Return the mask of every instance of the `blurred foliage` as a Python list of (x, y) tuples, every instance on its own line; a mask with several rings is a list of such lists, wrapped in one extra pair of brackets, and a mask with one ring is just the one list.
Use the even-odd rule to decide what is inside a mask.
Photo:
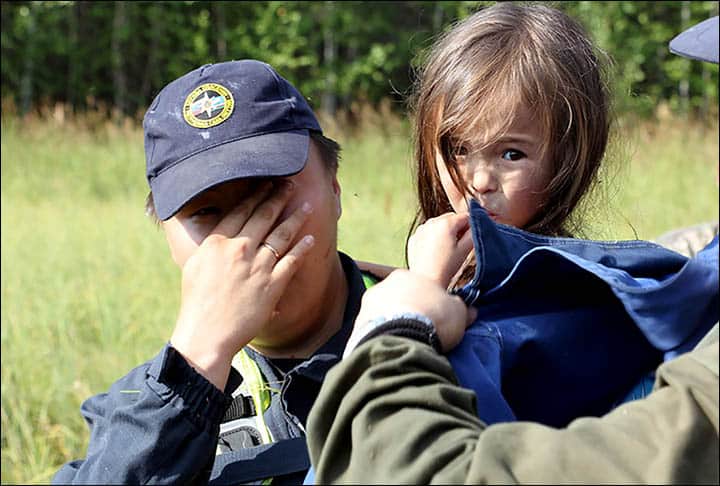
[[(429, 1), (384, 2), (295, 1), (217, 2), (210, 1), (122, 2), (57, 1), (25, 2), (3, 2), (1, 39), (3, 113), (16, 105), (22, 113), (43, 104), (63, 103), (69, 110), (103, 109), (139, 118), (151, 100), (167, 82), (202, 64), (232, 59), (257, 58), (270, 63), (303, 92), (315, 108), (333, 113), (337, 110), (352, 111), (357, 105), (390, 100), (396, 113), (405, 111), (404, 102), (413, 82), (413, 66), (439, 33), (489, 2)], [(717, 1), (618, 2), (550, 2), (583, 22), (601, 49), (613, 56), (618, 75), (619, 111), (648, 116), (661, 104), (674, 111), (716, 115), (718, 100), (718, 66), (695, 62), (669, 54), (667, 41), (686, 28), (719, 12)]]

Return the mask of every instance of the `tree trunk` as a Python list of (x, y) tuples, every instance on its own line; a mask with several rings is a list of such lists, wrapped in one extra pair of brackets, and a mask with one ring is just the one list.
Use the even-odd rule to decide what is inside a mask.
[(337, 53), (337, 49), (334, 37), (334, 1), (325, 1), (325, 11), (323, 17), (324, 21), (323, 32), (323, 62), (326, 68), (325, 87), (321, 97), (321, 106), (323, 111), (328, 114), (334, 116), (337, 109), (337, 102), (336, 87), (337, 75), (335, 71), (335, 61)]
[(112, 38), (111, 43), (111, 53), (113, 76), (114, 100), (114, 109), (115, 117), (118, 118), (126, 113), (127, 84), (124, 69), (122, 45), (127, 30), (126, 3), (123, 1), (116, 1), (114, 13)]
[[(701, 63), (702, 67), (703, 95), (703, 102), (700, 111), (704, 120), (712, 112), (709, 108), (711, 104), (710, 91), (707, 86), (710, 84), (710, 72), (708, 68), (708, 63), (705, 62)], [(720, 9), (720, 5), (718, 2), (714, 2), (711, 14), (708, 18), (715, 16), (717, 16)]]
[(443, 8), (440, 2), (436, 2), (433, 15), (433, 32), (436, 33), (441, 30), (444, 15)]
[(23, 115), (29, 111), (32, 105), (33, 99), (34, 69), (36, 43), (35, 39), (36, 23), (36, 2), (30, 2), (28, 8), (27, 43), (22, 75), (20, 85), (20, 114)]
[(72, 112), (76, 111), (78, 101), (79, 73), (79, 25), (80, 9), (83, 2), (76, 2), (71, 5), (68, 21), (69, 32), (68, 33), (69, 40), (68, 57), (68, 73), (66, 91), (66, 100)]
[[(154, 77), (158, 70), (158, 64), (159, 58), (158, 54), (159, 48), (159, 42), (164, 32), (165, 7), (163, 2), (153, 2), (148, 8), (152, 24), (150, 31), (150, 44), (148, 50), (147, 64), (144, 73), (140, 93), (141, 93), (145, 104), (149, 104), (153, 97), (152, 89)], [(141, 105), (140, 109), (146, 108)]]
[[(684, 113), (687, 113), (689, 102), (689, 76), (693, 66), (688, 62), (689, 69), (684, 78), (680, 80), (678, 88), (680, 100), (681, 108)], [(690, 26), (689, 25), (691, 12), (690, 11), (690, 2), (686, 0), (682, 2), (681, 11), (681, 26), (680, 33)]]
[(225, 10), (223, 2), (213, 2), (211, 3), (214, 20), (216, 39), (216, 52), (218, 61), (225, 61), (227, 54), (226, 25), (224, 12)]

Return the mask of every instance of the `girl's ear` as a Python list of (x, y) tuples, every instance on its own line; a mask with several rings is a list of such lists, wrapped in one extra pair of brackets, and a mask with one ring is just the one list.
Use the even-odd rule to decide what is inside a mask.
[(342, 214), (341, 193), (341, 187), (337, 178), (337, 175), (335, 174), (332, 179), (332, 187), (334, 195), (336, 202), (336, 207), (337, 219), (339, 220)]

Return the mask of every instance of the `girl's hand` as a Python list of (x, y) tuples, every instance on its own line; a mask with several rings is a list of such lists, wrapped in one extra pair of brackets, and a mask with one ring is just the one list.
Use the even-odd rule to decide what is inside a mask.
[(431, 219), (419, 226), (408, 242), (408, 262), (410, 270), (433, 280), (446, 289), (453, 278), (458, 272), (473, 248), (468, 213), (447, 213)]
[(272, 229), (290, 197), (291, 186), (286, 184), (266, 197), (267, 192), (259, 191), (248, 198), (226, 215), (203, 241), (182, 268), (182, 300), (178, 319), (170, 343), (201, 373), (222, 391), (228, 376), (232, 359), (239, 350), (253, 339), (270, 318), (302, 258), (315, 241), (309, 234), (291, 245), (311, 209), (306, 204)]

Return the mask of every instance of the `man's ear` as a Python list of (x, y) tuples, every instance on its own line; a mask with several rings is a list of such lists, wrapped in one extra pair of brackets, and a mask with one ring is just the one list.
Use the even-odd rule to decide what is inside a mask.
[(341, 191), (341, 187), (337, 178), (337, 174), (334, 174), (332, 181), (332, 187), (336, 202), (337, 219), (339, 220), (342, 214)]

